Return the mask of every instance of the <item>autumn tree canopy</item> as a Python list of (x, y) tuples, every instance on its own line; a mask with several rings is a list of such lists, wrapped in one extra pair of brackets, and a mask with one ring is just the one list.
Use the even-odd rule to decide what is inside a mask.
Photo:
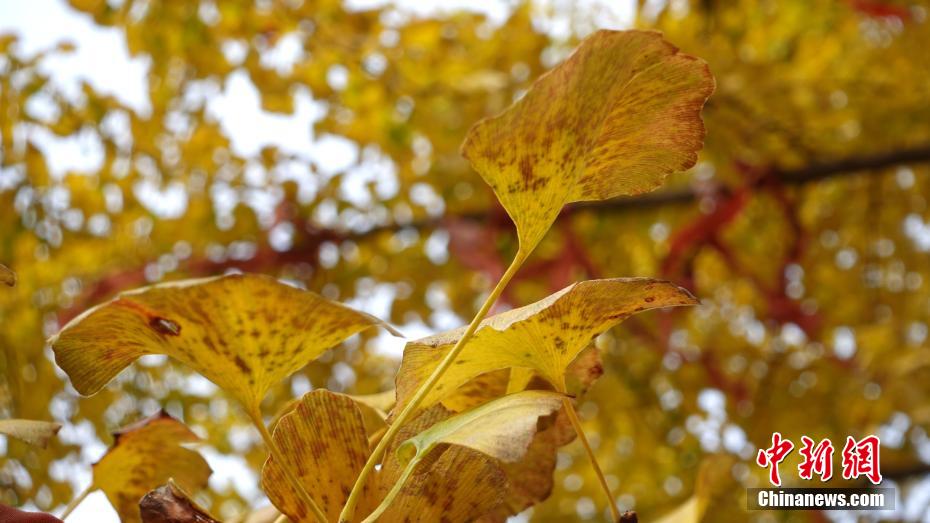
[[(189, 469), (161, 494), (192, 490), (205, 510), (228, 521), (264, 504), (304, 503), (265, 484), (283, 475), (253, 425), (281, 412), (332, 412), (347, 434), (340, 451), (346, 467), (363, 468), (379, 424), (377, 394), (395, 389), (395, 376), (409, 376), (395, 396), (401, 408), (462, 334), (445, 332), (468, 324), (501, 279), (509, 279), (487, 321), (516, 325), (524, 306), (545, 308), (556, 291), (575, 304), (604, 288), (603, 307), (635, 277), (672, 281), (655, 308), (697, 298), (699, 305), (637, 314), (616, 305), (625, 322), (583, 316), (605, 332), (564, 359), (537, 359), (520, 382), (579, 396), (577, 411), (618, 506), (650, 521), (679, 507), (719, 521), (745, 520), (745, 488), (767, 482), (753, 458), (776, 430), (796, 440), (881, 434), (884, 476), (904, 489), (926, 477), (930, 408), (927, 357), (930, 304), (930, 84), (928, 8), (923, 0), (770, 0), (638, 2), (629, 21), (594, 3), (514, 2), (494, 16), (481, 10), (416, 11), (389, 3), (368, 7), (329, 1), (70, 1), (71, 8), (124, 38), (131, 56), (147, 64), (142, 104), (88, 81), (68, 90), (55, 77), (76, 51), (63, 33), (59, 46), (27, 54), (15, 34), (0, 36), (0, 262), (15, 272), (15, 286), (0, 287), (0, 417), (57, 422), (65, 426), (44, 450), (9, 436), (0, 447), (0, 503), (58, 512), (91, 482), (118, 508), (139, 496), (105, 482), (113, 454), (155, 430)], [(210, 286), (245, 278), (273, 302), (281, 293), (307, 309), (284, 307), (273, 320), (299, 322), (303, 311), (340, 302), (363, 312), (339, 317), (327, 330), (312, 358), (281, 355), (279, 373), (256, 385), (241, 377), (266, 355), (205, 370), (182, 348), (134, 353), (82, 387), (51, 337), (86, 310), (119, 316), (119, 293), (152, 284), (211, 277)], [(600, 520), (610, 512), (599, 481), (567, 421), (559, 417), (529, 445), (555, 474), (507, 491), (507, 507), (532, 505), (531, 521)], [(529, 90), (559, 79), (551, 71), (586, 37), (624, 26), (646, 29), (636, 47), (668, 60), (661, 89), (637, 91), (603, 124), (589, 118), (623, 93), (593, 75), (611, 64), (591, 59), (578, 91)], [(485, 378), (461, 394), (423, 400), (459, 413), (489, 399), (475, 390), (511, 390), (483, 366), (445, 375), (450, 388)], [(519, 477), (521, 463), (499, 470), (493, 448), (458, 448), (441, 459), (477, 477)], [(199, 441), (201, 455), (252, 471), (245, 482), (212, 478), (179, 442)], [(241, 143), (230, 129), (237, 118), (260, 131), (263, 120), (308, 122), (256, 143)], [(55, 143), (87, 143), (94, 161), (61, 170)], [(283, 456), (300, 451), (287, 437), (315, 437), (293, 416), (274, 434)], [(383, 495), (412, 462), (386, 461), (370, 481)], [(703, 128), (682, 126), (666, 136), (655, 122), (702, 109)], [(512, 339), (478, 327), (471, 342), (495, 354)], [(186, 311), (192, 298), (147, 294), (134, 302)], [(513, 137), (535, 146), (531, 173), (516, 154), (504, 165)], [(559, 186), (540, 182), (569, 164), (578, 176)], [(103, 352), (127, 348), (98, 333), (86, 346)], [(245, 85), (259, 107), (222, 102)], [(714, 93), (701, 70), (687, 67), (692, 56), (704, 59), (716, 81)], [(821, 521), (822, 513), (773, 513), (778, 520)], [(548, 416), (560, 405), (538, 397), (531, 418)], [(604, 125), (637, 130), (637, 140), (616, 140)], [(235, 297), (236, 311), (268, 310), (250, 297)], [(201, 334), (218, 344), (231, 315)], [(567, 127), (575, 141), (546, 142), (546, 133)], [(448, 431), (422, 445), (451, 445), (456, 433)], [(523, 107), (549, 106), (546, 117), (521, 113)], [(272, 339), (270, 315), (255, 338)], [(907, 517), (919, 518), (927, 507), (918, 500)], [(622, 107), (655, 108), (643, 118)], [(667, 92), (691, 93), (664, 106)], [(110, 433), (134, 425), (133, 439)], [(397, 507), (417, 504), (399, 494)], [(380, 499), (359, 501), (370, 512)]]

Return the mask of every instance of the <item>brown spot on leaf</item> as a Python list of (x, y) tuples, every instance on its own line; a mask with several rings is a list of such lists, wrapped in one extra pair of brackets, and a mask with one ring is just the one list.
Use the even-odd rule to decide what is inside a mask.
[(176, 322), (167, 318), (157, 317), (152, 317), (149, 322), (149, 324), (154, 330), (160, 334), (165, 335), (178, 336), (181, 332), (181, 326)]

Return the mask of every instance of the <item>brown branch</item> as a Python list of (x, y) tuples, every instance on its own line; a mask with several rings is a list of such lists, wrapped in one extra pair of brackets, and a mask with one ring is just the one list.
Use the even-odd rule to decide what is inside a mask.
[[(777, 179), (784, 185), (803, 185), (831, 178), (850, 175), (869, 170), (876, 170), (901, 165), (930, 162), (930, 144), (918, 147), (865, 156), (855, 156), (830, 162), (818, 163), (795, 169), (785, 169), (775, 168), (770, 172), (771, 178)], [(574, 208), (614, 211), (624, 211), (637, 208), (647, 208), (678, 204), (688, 204), (698, 199), (701, 195), (691, 189), (683, 189), (650, 193), (645, 195), (593, 202), (575, 203)], [(754, 183), (761, 186), (768, 182), (770, 178), (762, 177)]]
[[(337, 243), (348, 240), (358, 241), (403, 228), (428, 229), (440, 227), (449, 219), (485, 221), (503, 213), (482, 210), (450, 217), (428, 218), (405, 224), (387, 224), (361, 232), (312, 229), (299, 238), (294, 249), (284, 253), (278, 253), (265, 246), (251, 259), (215, 262), (205, 259), (190, 260), (181, 267), (181, 271), (190, 276), (201, 276), (221, 273), (229, 269), (259, 272), (266, 272), (285, 264), (300, 262), (315, 263), (319, 245), (325, 241)], [(787, 185), (801, 185), (868, 170), (880, 169), (903, 164), (930, 162), (930, 144), (918, 147), (874, 155), (852, 157), (828, 163), (816, 164), (797, 169), (774, 169), (768, 173)], [(585, 202), (569, 205), (560, 218), (569, 215), (572, 210), (583, 209), (606, 213), (664, 206), (689, 204), (699, 199), (700, 194), (692, 188), (657, 192), (638, 196), (593, 202)], [(107, 276), (90, 284), (84, 294), (76, 299), (73, 305), (58, 314), (62, 324), (82, 311), (121, 290), (145, 285), (144, 268), (136, 268)], [(761, 177), (754, 183), (762, 185), (772, 178)]]

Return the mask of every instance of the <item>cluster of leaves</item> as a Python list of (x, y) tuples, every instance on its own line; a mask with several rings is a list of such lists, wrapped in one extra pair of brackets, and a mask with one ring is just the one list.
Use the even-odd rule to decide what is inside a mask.
[[(513, 262), (467, 327), (409, 343), (397, 378), (394, 409), (366, 424), (356, 400), (323, 389), (306, 394), (279, 415), (272, 434), (266, 427), (260, 407), (270, 388), (349, 337), (378, 324), (396, 332), (377, 318), (267, 277), (244, 274), (168, 283), (126, 293), (75, 318), (50, 340), (58, 364), (81, 394), (95, 394), (138, 357), (164, 353), (207, 377), (239, 403), (263, 436), (271, 454), (262, 471), (262, 486), (274, 505), (292, 521), (363, 521), (502, 520), (548, 497), (555, 451), (571, 439), (559, 422), (567, 423), (591, 452), (573, 405), (567, 383), (570, 365), (579, 360), (582, 390), (601, 374), (598, 355), (578, 359), (594, 338), (627, 317), (644, 310), (697, 303), (687, 291), (668, 282), (646, 278), (593, 280), (572, 285), (532, 305), (484, 318), (515, 273), (528, 258), (566, 203), (642, 193), (657, 188), (668, 174), (693, 166), (705, 132), (699, 114), (714, 85), (706, 63), (680, 52), (657, 33), (601, 31), (586, 39), (570, 58), (537, 81), (525, 96), (502, 114), (473, 126), (461, 150), (492, 188), (516, 226), (520, 247)], [(167, 472), (187, 486), (204, 486), (210, 471), (204, 460), (178, 445), (173, 453), (160, 448), (187, 441), (194, 435), (166, 414), (118, 434), (112, 451), (95, 465), (93, 487), (104, 490), (125, 522), (136, 520), (159, 505), (151, 496), (138, 510), (139, 488), (156, 486)], [(592, 454), (616, 521), (621, 517)], [(554, 438), (545, 435), (549, 430), (564, 433)]]
[[(548, 12), (520, 3), (499, 26), (471, 13), (412, 17), (392, 7), (353, 11), (336, 2), (283, 3), (270, 10), (264, 2), (75, 2), (71, 4), (126, 36), (133, 54), (150, 60), (148, 109), (140, 111), (95, 84), (82, 84), (76, 94), (60, 90), (44, 62), (67, 60), (68, 46), (29, 58), (17, 52), (15, 38), (3, 39), (0, 66), (0, 135), (4, 147), (0, 182), (0, 258), (18, 270), (18, 286), (0, 293), (2, 416), (65, 421), (103, 442), (111, 429), (163, 404), (222, 454), (241, 454), (257, 470), (266, 456), (258, 440), (242, 437), (243, 417), (217, 392), (187, 387), (195, 380), (186, 367), (147, 357), (93, 397), (76, 399), (42, 341), (79, 312), (119, 291), (162, 279), (215, 274), (230, 268), (271, 273), (349, 303), (361, 303), (375, 291), (393, 295), (384, 317), (396, 324), (449, 328), (449, 317), (471, 317), (476, 296), (502, 275), (517, 248), (508, 220), (456, 152), (470, 123), (501, 110), (573, 43), (573, 36), (553, 31)], [(915, 233), (927, 222), (930, 187), (920, 156), (895, 154), (929, 143), (926, 3), (914, 1), (698, 1), (640, 4), (637, 25), (662, 29), (669, 40), (710, 62), (720, 86), (705, 111), (708, 139), (690, 191), (682, 184), (654, 199), (575, 207), (562, 215), (500, 299), (513, 307), (538, 300), (578, 279), (615, 274), (661, 275), (687, 286), (703, 298), (697, 314), (637, 317), (597, 339), (607, 374), (578, 406), (589, 437), (623, 505), (650, 516), (686, 499), (696, 488), (698, 466), (708, 454), (723, 453), (736, 463), (718, 466), (731, 481), (750, 486), (764, 477), (746, 466), (753, 446), (766, 442), (773, 430), (835, 438), (894, 429), (908, 435), (882, 453), (886, 476), (925, 471), (917, 455), (928, 421), (924, 385), (928, 290), (925, 245)], [(334, 173), (312, 164), (314, 184), (294, 175), (296, 155), (271, 143), (256, 155), (239, 152), (197, 92), (216, 93), (237, 74), (253, 81), (265, 109), (289, 112), (304, 88), (326, 107), (314, 127), (318, 138), (344, 137), (360, 146), (361, 155)], [(3, 502), (52, 509), (73, 499), (69, 471), (92, 460), (71, 433), (42, 453), (11, 440), (0, 464)], [(391, 387), (396, 363), (371, 349), (374, 330), (367, 330), (270, 389), (263, 409), (275, 413), (306, 384), (367, 394)], [(604, 499), (578, 444), (559, 450), (553, 500), (536, 508), (534, 518), (583, 518), (602, 511)], [(33, 131), (60, 139), (91, 134), (102, 143), (103, 163), (87, 172), (59, 172)], [(184, 187), (186, 205), (181, 215), (164, 216), (140, 198), (139, 182), (150, 192)], [(203, 502), (224, 519), (243, 512), (243, 492), (215, 482)], [(571, 21), (570, 34), (584, 34), (611, 21), (604, 14), (572, 6), (555, 17)], [(271, 67), (262, 60), (272, 47), (296, 35), (304, 53), (287, 69)], [(391, 189), (369, 180), (346, 191), (345, 183), (371, 164), (390, 167), (379, 176), (397, 181)], [(738, 487), (713, 502), (718, 519), (743, 517)], [(848, 159), (875, 153), (888, 156), (854, 177)], [(788, 175), (817, 167), (816, 184)], [(284, 248), (269, 239), (282, 230), (294, 233)], [(246, 49), (241, 59), (220, 52), (229, 43)], [(43, 114), (29, 110), (39, 98), (54, 109)], [(275, 201), (272, 213), (252, 203), (263, 198)], [(127, 128), (115, 134), (111, 123), (125, 119)], [(218, 195), (233, 194), (233, 205), (220, 204)], [(435, 254), (447, 239), (452, 256)], [(818, 515), (784, 514), (802, 522)], [(699, 400), (720, 396), (723, 407)]]

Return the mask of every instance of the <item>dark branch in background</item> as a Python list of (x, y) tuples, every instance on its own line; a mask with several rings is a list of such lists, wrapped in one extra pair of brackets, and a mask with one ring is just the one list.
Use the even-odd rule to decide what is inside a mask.
[[(441, 227), (444, 222), (451, 219), (485, 221), (493, 214), (486, 211), (415, 221), (408, 224), (390, 224), (376, 227), (364, 232), (358, 232), (314, 229), (304, 233), (295, 243), (296, 247), (282, 254), (264, 246), (251, 259), (214, 261), (206, 259), (194, 259), (183, 264), (180, 270), (190, 276), (201, 276), (221, 273), (230, 269), (257, 272), (264, 272), (288, 263), (316, 263), (319, 246), (325, 242), (357, 241), (405, 228), (426, 229)], [(795, 169), (771, 169), (752, 183), (759, 186), (777, 180), (784, 185), (802, 185), (869, 170), (874, 170), (907, 164), (930, 162), (930, 145), (867, 156), (857, 156)], [(569, 206), (560, 219), (574, 210), (586, 210), (608, 213), (666, 206), (691, 204), (705, 195), (691, 188), (651, 193), (639, 196), (594, 202), (580, 203)], [(69, 308), (60, 311), (59, 320), (62, 324), (89, 307), (122, 290), (147, 284), (143, 267), (106, 276), (88, 284), (87, 289)]]
[[(795, 169), (773, 169), (769, 172), (770, 176), (756, 181), (756, 185), (762, 185), (773, 179), (780, 181), (784, 185), (802, 185), (836, 177), (845, 176), (869, 170), (876, 170), (901, 165), (926, 162), (930, 162), (930, 144), (920, 147), (867, 156), (857, 156), (824, 163), (815, 164)], [(677, 204), (688, 204), (698, 199), (702, 195), (691, 189), (664, 191), (634, 197), (575, 204), (574, 208), (618, 211), (636, 208), (645, 208)]]

